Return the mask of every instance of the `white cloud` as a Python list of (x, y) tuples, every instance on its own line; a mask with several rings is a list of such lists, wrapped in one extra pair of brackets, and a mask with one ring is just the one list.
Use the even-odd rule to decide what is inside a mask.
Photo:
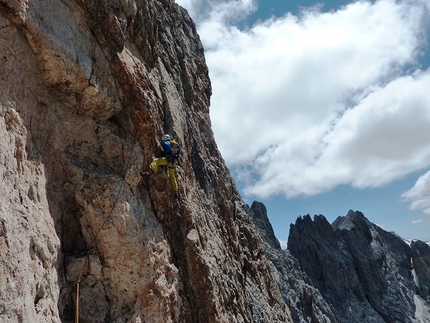
[(243, 176), (247, 194), (265, 198), (277, 194), (289, 197), (315, 194), (329, 190), (340, 184), (350, 184), (360, 188), (382, 186), (409, 173), (430, 167), (430, 72), (419, 70), (417, 61), (425, 45), (425, 32), (429, 22), (429, 3), (418, 0), (405, 1), (381, 0), (375, 2), (357, 1), (334, 12), (322, 13), (316, 10), (305, 12), (299, 17), (290, 14), (259, 23), (249, 29), (241, 30), (230, 23), (232, 18), (240, 16), (240, 12), (251, 12), (255, 6), (251, 1), (214, 2), (204, 19), (198, 20), (198, 29), (204, 45), (213, 88), (211, 118), (218, 145), (229, 167), (238, 172), (246, 166)]
[(402, 197), (407, 201), (411, 202), (410, 208), (414, 210), (419, 209), (423, 210), (424, 213), (430, 215), (430, 171), (429, 171), (423, 175), (418, 179), (413, 188), (402, 194)]

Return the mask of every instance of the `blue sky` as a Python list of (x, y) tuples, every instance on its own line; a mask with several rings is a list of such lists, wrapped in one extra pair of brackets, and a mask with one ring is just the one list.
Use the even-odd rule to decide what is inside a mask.
[(249, 205), (254, 199), (264, 203), (278, 239), (284, 241), (288, 238), (289, 226), (299, 216), (307, 214), (324, 214), (331, 223), (337, 216), (345, 216), (349, 209), (361, 211), (372, 221), (388, 231), (393, 231), (403, 237), (430, 240), (430, 55), (429, 45), (430, 4), (427, 0), (331, 1), (264, 1), (178, 0), (179, 4), (185, 7), (195, 21), (204, 46), (212, 84), (211, 117), (216, 140), (244, 199)]

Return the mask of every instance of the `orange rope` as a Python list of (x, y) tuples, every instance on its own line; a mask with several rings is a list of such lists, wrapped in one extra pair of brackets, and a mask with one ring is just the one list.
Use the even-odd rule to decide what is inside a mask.
[(76, 308), (75, 319), (75, 323), (79, 323), (79, 302), (80, 286), (80, 282), (78, 279), (77, 285), (76, 302)]

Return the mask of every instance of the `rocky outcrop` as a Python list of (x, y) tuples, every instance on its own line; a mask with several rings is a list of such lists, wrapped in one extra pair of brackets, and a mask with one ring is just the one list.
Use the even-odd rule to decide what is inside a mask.
[[(10, 102), (0, 108), (0, 216), (0, 322), (29, 322), (31, 317), (36, 321), (45, 321), (47, 316), (58, 318), (57, 300), (59, 295), (56, 266), (60, 241), (54, 230), (54, 221), (50, 215), (48, 202), (45, 188), (46, 182), (44, 167), (38, 160), (31, 157), (31, 147), (27, 146), (29, 134), (13, 103)], [(1, 42), (0, 47), (5, 43)]]
[[(34, 0), (2, 0), (0, 4), (0, 76), (1, 190), (0, 223), (1, 267), (0, 322), (73, 322), (77, 313), (82, 322), (291, 322), (291, 315), (284, 303), (262, 241), (245, 205), (241, 199), (217, 149), (209, 118), (210, 83), (202, 47), (194, 25), (187, 13), (172, 0), (112, 1), (81, 0), (69, 1)], [(166, 131), (182, 144), (183, 152), (177, 174), (180, 186), (177, 196), (170, 190), (167, 174), (162, 170), (155, 174), (144, 175), (153, 157), (159, 154), (159, 138)]]
[(412, 259), (413, 271), (416, 282), (417, 288), (417, 294), (425, 300), (430, 304), (430, 246), (422, 241), (416, 240), (411, 242)]
[(302, 323), (306, 322), (321, 323), (329, 323), (342, 322), (337, 320), (330, 306), (325, 300), (319, 291), (312, 284), (308, 277), (302, 270), (296, 258), (292, 256), (288, 250), (282, 250), (278, 240), (276, 238), (272, 227), (268, 219), (266, 207), (262, 203), (254, 201), (251, 206), (251, 213), (255, 222), (259, 229), (263, 239), (266, 244), (268, 256), (274, 267), (276, 275), (276, 279), (281, 291), (283, 299), (288, 306), (292, 314), (293, 322)]
[[(362, 213), (350, 211), (346, 217), (338, 217), (331, 226), (322, 215), (315, 216), (313, 221), (309, 216), (297, 219), (295, 225), (291, 225), (288, 243), (288, 249), (298, 260), (301, 267), (311, 280), (313, 285), (319, 290), (327, 302), (331, 305), (338, 322), (427, 322), (428, 316), (425, 320), (416, 316), (416, 288), (412, 270), (413, 266), (418, 276), (418, 281), (425, 282), (428, 277), (428, 270), (421, 255), (427, 252), (422, 243), (414, 243), (412, 249), (399, 237), (392, 233), (387, 232), (368, 221)], [(418, 290), (418, 295), (426, 299), (425, 290)], [(425, 312), (429, 308), (427, 302)]]

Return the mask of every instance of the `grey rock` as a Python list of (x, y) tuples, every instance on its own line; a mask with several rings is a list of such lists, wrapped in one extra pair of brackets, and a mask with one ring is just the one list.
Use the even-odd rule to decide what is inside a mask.
[(295, 225), (291, 225), (288, 243), (288, 249), (298, 260), (302, 268), (310, 278), (313, 284), (332, 307), (338, 321), (343, 322), (414, 322), (415, 308), (414, 298), (415, 286), (411, 271), (411, 251), (408, 245), (399, 237), (382, 229), (368, 221), (361, 212), (350, 211), (346, 217), (340, 217), (335, 220), (332, 227), (322, 215), (315, 216), (313, 222), (309, 215), (297, 219)]
[(262, 203), (254, 201), (251, 206), (251, 213), (254, 220), (266, 245), (266, 250), (269, 259), (272, 263), (276, 274), (276, 279), (280, 289), (283, 298), (292, 313), (293, 322), (302, 323), (308, 322), (321, 323), (338, 322), (330, 306), (325, 300), (319, 291), (311, 283), (307, 275), (303, 272), (297, 259), (287, 250), (282, 250), (278, 240), (276, 239), (273, 228), (268, 219), (266, 207)]
[(414, 271), (416, 276), (417, 294), (430, 303), (430, 247), (428, 244), (418, 240), (416, 240), (411, 242), (411, 246), (413, 266)]

